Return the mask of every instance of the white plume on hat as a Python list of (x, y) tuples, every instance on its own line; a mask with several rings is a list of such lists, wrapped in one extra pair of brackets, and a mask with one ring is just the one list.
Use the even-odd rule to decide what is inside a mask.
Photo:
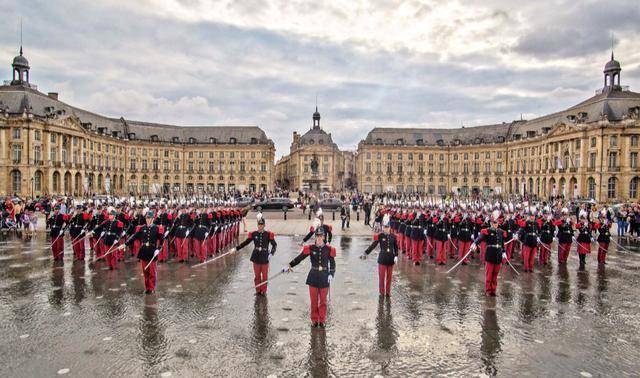
[(323, 215), (323, 211), (322, 208), (319, 208), (317, 212), (316, 211), (316, 216), (318, 216)]
[(500, 210), (494, 210), (492, 213), (492, 218), (494, 221), (498, 221), (499, 218), (501, 214)]
[(322, 223), (321, 222), (319, 218), (315, 218), (314, 223), (314, 229), (316, 229), (321, 226)]
[(568, 214), (569, 212), (568, 208), (564, 207), (563, 207), (561, 211), (563, 214)]

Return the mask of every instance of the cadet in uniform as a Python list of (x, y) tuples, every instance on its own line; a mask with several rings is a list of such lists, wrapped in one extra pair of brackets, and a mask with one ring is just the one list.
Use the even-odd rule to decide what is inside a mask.
[(496, 296), (498, 274), (501, 268), (502, 263), (506, 262), (507, 257), (504, 248), (504, 244), (507, 233), (503, 230), (498, 228), (498, 219), (500, 215), (499, 211), (495, 210), (491, 216), (490, 227), (482, 229), (478, 236), (471, 246), (472, 251), (477, 248), (477, 244), (483, 241), (486, 243), (485, 258), (485, 294), (491, 296)]
[[(148, 211), (145, 216), (145, 225), (141, 226), (127, 242), (128, 245), (132, 245), (137, 239), (140, 243), (140, 248), (137, 255), (141, 266), (144, 280), (145, 290), (145, 294), (152, 294), (155, 290), (157, 279), (157, 273), (156, 256), (160, 253), (160, 249), (165, 238), (163, 226), (154, 225), (154, 215), (153, 211)], [(122, 250), (126, 247), (124, 243), (117, 248)]]
[(76, 207), (76, 212), (70, 221), (69, 230), (69, 234), (72, 239), (72, 247), (74, 254), (75, 261), (85, 260), (85, 240), (84, 242), (86, 228), (91, 218), (89, 214), (84, 212), (83, 205), (79, 204)]
[(394, 265), (397, 261), (398, 251), (395, 238), (395, 235), (390, 232), (389, 216), (385, 215), (383, 218), (383, 232), (375, 235), (372, 243), (364, 252), (361, 258), (365, 259), (379, 244), (380, 248), (380, 252), (378, 258), (379, 292), (380, 296), (390, 297), (392, 274)]
[(606, 264), (606, 255), (607, 255), (611, 237), (610, 233), (611, 223), (606, 218), (601, 215), (599, 221), (595, 223), (594, 227), (598, 233), (597, 239), (598, 247), (598, 264)]
[(311, 321), (313, 327), (321, 328), (325, 328), (327, 309), (327, 297), (331, 283), (334, 277), (336, 265), (335, 260), (336, 252), (335, 248), (325, 243), (325, 233), (324, 228), (320, 227), (315, 230), (315, 243), (311, 245), (305, 245), (301, 253), (289, 263), (289, 265), (283, 269), (283, 272), (289, 271), (309, 256), (311, 257), (311, 269), (307, 278), (306, 283), (309, 287), (310, 300), (311, 304)]
[(51, 247), (54, 261), (63, 261), (64, 253), (64, 233), (68, 220), (68, 215), (60, 213), (60, 205), (54, 205), (54, 212), (51, 216), (49, 220), (50, 230), (50, 235), (52, 242)]
[[(254, 285), (259, 285), (268, 279), (269, 263), (271, 256), (275, 254), (277, 245), (274, 233), (270, 231), (265, 231), (265, 220), (262, 216), (262, 214), (258, 214), (257, 226), (258, 230), (249, 233), (246, 240), (239, 244), (236, 248), (232, 248), (231, 253), (234, 253), (238, 250), (240, 250), (250, 243), (254, 242), (254, 248), (250, 260), (253, 264), (254, 272)], [(256, 295), (266, 295), (267, 289), (267, 283), (256, 288)], [(271, 251), (269, 251), (269, 243), (271, 246)]]

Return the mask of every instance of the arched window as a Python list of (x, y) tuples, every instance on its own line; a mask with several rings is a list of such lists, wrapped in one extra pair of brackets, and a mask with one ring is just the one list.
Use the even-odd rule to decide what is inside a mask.
[(42, 172), (38, 170), (38, 171), (35, 172), (34, 177), (34, 191), (39, 192), (42, 190)]
[(629, 189), (629, 198), (637, 198), (638, 196), (638, 188), (640, 181), (640, 177), (635, 176), (637, 177), (632, 178), (630, 182)]
[(21, 191), (21, 180), (22, 182), (21, 172), (18, 170), (13, 170), (11, 173), (12, 187), (12, 191), (15, 193), (20, 193)]
[(595, 199), (596, 193), (596, 182), (594, 178), (590, 177), (587, 182), (588, 193), (588, 197), (592, 199)]
[(617, 181), (615, 177), (610, 177), (612, 178), (609, 178), (607, 187), (608, 189), (608, 198), (611, 199), (616, 198), (616, 181)]

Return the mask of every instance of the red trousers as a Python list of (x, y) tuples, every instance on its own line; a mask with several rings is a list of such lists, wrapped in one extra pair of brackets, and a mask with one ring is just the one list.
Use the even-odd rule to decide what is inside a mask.
[(104, 244), (102, 241), (98, 241), (94, 246), (96, 253), (96, 258), (101, 258), (104, 254), (105, 253)]
[[(115, 253), (117, 261), (124, 261), (125, 250), (126, 248), (124, 249), (115, 251), (114, 253)], [(117, 244), (121, 246), (124, 242), (124, 240), (120, 239)]]
[(522, 247), (522, 256), (524, 264), (524, 269), (527, 270), (533, 270), (535, 263), (536, 252), (537, 247), (530, 247), (523, 244)]
[(177, 253), (179, 263), (180, 262), (189, 260), (188, 259), (187, 253), (188, 243), (188, 239), (182, 238), (177, 238), (176, 236), (175, 241), (175, 246)]
[(539, 262), (541, 265), (545, 265), (549, 262), (551, 246), (550, 244), (540, 243), (539, 252)]
[(58, 237), (53, 238), (51, 247), (54, 260), (63, 260), (64, 254), (64, 236), (60, 236)]
[(404, 251), (403, 250), (404, 243), (403, 241), (404, 235), (400, 233), (396, 233), (396, 237), (397, 247), (400, 252)]
[(194, 253), (201, 263), (205, 261), (207, 256), (207, 245), (206, 240), (201, 241), (197, 239), (193, 239), (193, 241)]
[(424, 245), (424, 240), (412, 240), (412, 260), (415, 262), (421, 262), (423, 257)]
[(480, 259), (481, 261), (485, 261), (485, 260), (486, 242), (482, 241), (484, 242), (481, 242), (479, 247), (480, 251)]
[[(269, 264), (261, 264), (253, 263), (254, 275), (254, 285), (257, 285), (267, 280), (268, 278)], [(256, 293), (260, 293), (265, 294), (267, 291), (267, 287), (268, 283), (256, 288)]]
[(309, 290), (311, 306), (311, 314), (310, 316), (313, 323), (319, 322), (323, 323), (326, 322), (327, 306), (327, 296), (329, 291), (329, 287), (325, 288), (318, 288), (313, 286), (309, 286)]
[(608, 251), (609, 243), (601, 242), (598, 243), (599, 246), (598, 251), (598, 263), (603, 264), (604, 264), (606, 259), (606, 255)]
[[(461, 260), (468, 252), (472, 243), (471, 241), (458, 241), (458, 255)], [(469, 261), (468, 257), (464, 260), (463, 264), (465, 264), (469, 263)]]
[(578, 246), (577, 251), (579, 254), (586, 254), (591, 252), (591, 243), (589, 242), (578, 242)]
[(436, 251), (436, 263), (438, 264), (443, 263), (441, 264), (446, 264), (447, 256), (447, 247), (450, 242), (449, 241), (449, 240), (442, 241), (438, 240), (433, 241), (435, 242), (434, 246)]
[(141, 246), (141, 241), (137, 239), (133, 241), (133, 248), (132, 246), (131, 252), (133, 257), (137, 257), (139, 251)]
[(108, 253), (105, 258), (108, 264), (111, 269), (115, 269), (116, 268), (117, 258), (115, 249), (117, 248), (118, 243), (114, 244), (116, 245), (111, 246), (103, 245), (104, 253), (103, 251), (104, 254)]
[(506, 254), (508, 259), (511, 260), (512, 254), (513, 254), (514, 246), (515, 241), (510, 242), (512, 243), (506, 244), (505, 248)]
[(403, 247), (404, 252), (409, 254), (410, 257), (411, 255), (411, 240), (408, 236), (404, 236), (403, 239), (404, 245), (404, 249)]
[(90, 237), (89, 240), (89, 246), (90, 250), (95, 251), (96, 251), (97, 247), (96, 243), (97, 245), (98, 238), (94, 237)]
[(145, 290), (154, 291), (156, 286), (157, 278), (157, 264), (156, 260), (152, 261), (147, 269), (144, 267), (149, 263), (146, 261), (140, 259), (140, 263), (143, 275), (144, 280)]
[(168, 260), (168, 256), (169, 244), (167, 240), (164, 240), (160, 249), (160, 251), (158, 255), (157, 261), (162, 262), (164, 262)]
[(207, 252), (208, 256), (213, 256), (216, 252), (216, 235), (214, 234), (207, 239)]
[(432, 258), (434, 257), (435, 249), (435, 240), (431, 237), (427, 237), (426, 244), (426, 250), (429, 257)]
[(380, 295), (386, 295), (390, 294), (393, 268), (393, 265), (388, 265), (378, 264), (379, 282), (379, 291)]
[(76, 241), (72, 248), (73, 248), (74, 255), (76, 260), (84, 260), (85, 258), (85, 243), (84, 238), (83, 238), (76, 240)]
[(452, 238), (448, 240), (449, 246), (448, 245), (449, 251), (449, 257), (451, 258), (455, 258), (456, 249), (458, 248), (457, 245), (457, 239)]
[(488, 294), (496, 294), (498, 275), (502, 264), (496, 264), (485, 262), (485, 292)]
[(559, 243), (558, 246), (558, 263), (561, 264), (566, 264), (567, 260), (568, 259), (571, 247), (571, 243)]

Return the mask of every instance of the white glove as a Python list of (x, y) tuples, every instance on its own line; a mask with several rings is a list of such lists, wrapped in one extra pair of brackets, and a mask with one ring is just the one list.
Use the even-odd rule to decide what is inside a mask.
[(394, 263), (397, 263), (398, 262), (398, 258), (396, 255), (394, 258)]
[(154, 252), (154, 256), (156, 256), (160, 253), (160, 249), (156, 249)]
[(288, 266), (285, 266), (282, 270), (282, 272), (291, 272), (292, 270), (292, 268), (291, 267), (287, 265)]
[(537, 237), (537, 241), (538, 243), (542, 243), (539, 237)]
[(328, 283), (331, 284), (333, 279), (333, 275), (329, 275), (328, 278)]
[(62, 236), (64, 233), (64, 229), (62, 229), (61, 231), (60, 229), (59, 236)]
[(518, 240), (519, 238), (518, 234), (516, 232), (513, 237), (514, 240)]
[(230, 252), (228, 253), (232, 254), (236, 252), (237, 251), (236, 248), (231, 248)]
[(470, 246), (470, 251), (475, 251), (477, 249), (477, 245), (474, 243), (473, 242)]
[(88, 237), (91, 237), (93, 235), (93, 231), (90, 231), (86, 233), (87, 238)]
[(502, 255), (502, 259), (505, 259), (506, 261), (507, 257), (506, 253), (504, 253), (503, 251)]
[(126, 245), (124, 244), (122, 244), (118, 246), (117, 249), (120, 250), (124, 250), (126, 247)]
[(451, 236), (450, 233), (449, 235), (448, 233), (447, 235), (450, 240)]
[(270, 253), (268, 255), (268, 261), (270, 261), (270, 260), (273, 255)]

